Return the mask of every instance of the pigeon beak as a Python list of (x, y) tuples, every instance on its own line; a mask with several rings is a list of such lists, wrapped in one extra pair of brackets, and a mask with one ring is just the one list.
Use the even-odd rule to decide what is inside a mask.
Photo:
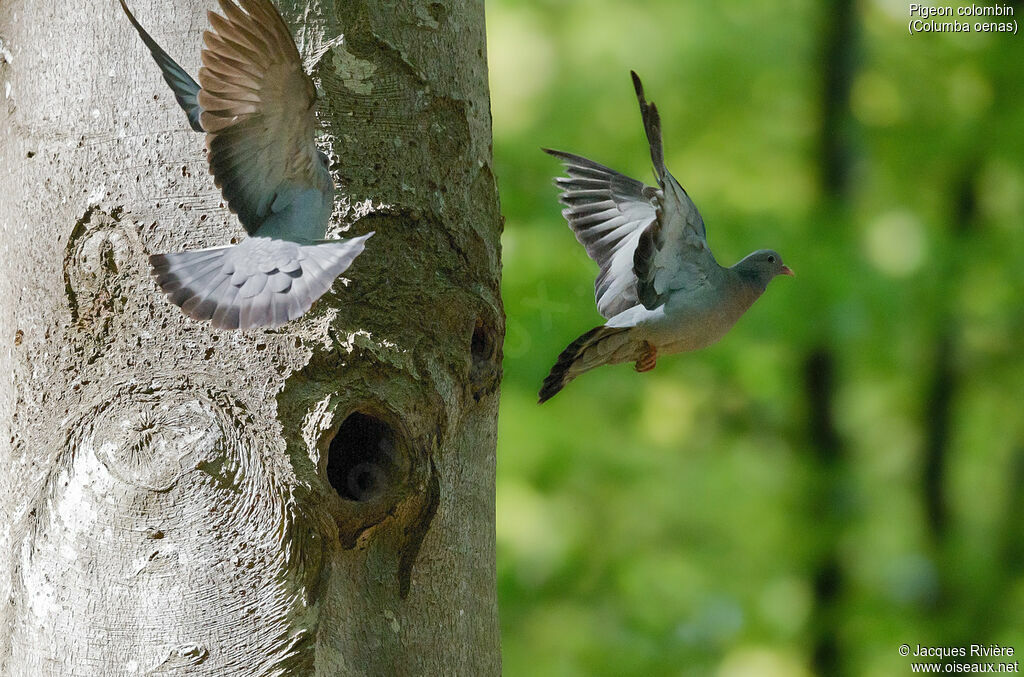
[(795, 273), (786, 265), (783, 265), (781, 269), (781, 274), (788, 276), (795, 277)]

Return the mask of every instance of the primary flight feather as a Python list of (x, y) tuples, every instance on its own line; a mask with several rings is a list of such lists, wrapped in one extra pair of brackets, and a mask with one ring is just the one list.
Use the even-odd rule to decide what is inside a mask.
[(594, 288), (598, 310), (608, 321), (577, 338), (559, 356), (539, 392), (539, 402), (547, 401), (578, 375), (605, 364), (635, 362), (636, 371), (653, 370), (660, 355), (700, 349), (718, 341), (753, 304), (776, 275), (794, 275), (774, 250), (757, 250), (730, 268), (719, 265), (708, 247), (703, 219), (683, 188), (665, 167), (660, 116), (654, 104), (647, 102), (639, 76), (631, 72), (658, 185), (654, 188), (581, 156), (545, 149), (563, 162), (568, 176), (556, 180), (568, 225), (600, 269)]
[(323, 240), (333, 207), (334, 187), (325, 156), (315, 147), (315, 87), (303, 68), (298, 51), (282, 17), (268, 0), (218, 0), (223, 16), (209, 11), (210, 30), (205, 31), (198, 83), (156, 43), (121, 0), (121, 7), (149, 50), (195, 131), (205, 132), (210, 170), (231, 211), (236, 214), (249, 236), (236, 245), (150, 256), (151, 272), (164, 293), (192, 319), (209, 320), (215, 329), (273, 328), (302, 316), (361, 252), (372, 233), (346, 240)]

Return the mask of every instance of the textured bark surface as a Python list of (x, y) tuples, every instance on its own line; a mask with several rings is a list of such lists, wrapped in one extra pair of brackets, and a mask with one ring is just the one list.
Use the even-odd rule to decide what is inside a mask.
[[(0, 22), (0, 371), (11, 376), (0, 382), (0, 673), (16, 675), (180, 674), (225, 675), (496, 674), (500, 671), (494, 573), (494, 452), (503, 317), (499, 293), (500, 221), (491, 157), (482, 1), (469, 0), (316, 0), (279, 5), (321, 90), (321, 111), (338, 190), (337, 233), (378, 232), (346, 275), (305, 317), (277, 331), (219, 332), (189, 320), (160, 296), (146, 269), (146, 254), (224, 244), (244, 233), (207, 176), (202, 137), (193, 133), (136, 35), (113, 0), (1, 0)], [(133, 10), (165, 49), (196, 74), (206, 0), (135, 0)]]

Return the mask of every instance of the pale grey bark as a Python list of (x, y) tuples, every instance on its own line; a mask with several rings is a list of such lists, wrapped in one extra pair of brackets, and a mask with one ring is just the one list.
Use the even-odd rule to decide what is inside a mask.
[[(493, 675), (500, 672), (494, 565), (494, 451), (503, 317), (499, 292), (500, 222), (491, 158), (482, 0), (290, 0), (280, 5), (321, 88), (325, 139), (335, 158), (339, 229), (364, 216), (351, 232), (377, 231), (363, 255), (306, 317), (277, 331), (219, 332), (187, 319), (160, 296), (146, 269), (147, 253), (224, 244), (243, 233), (207, 176), (202, 138), (191, 132), (148, 55), (113, 0), (1, 0), (0, 22), (0, 373), (0, 481), (0, 673), (15, 675), (442, 675)], [(157, 40), (193, 74), (197, 71), (207, 0), (137, 0), (132, 7)]]

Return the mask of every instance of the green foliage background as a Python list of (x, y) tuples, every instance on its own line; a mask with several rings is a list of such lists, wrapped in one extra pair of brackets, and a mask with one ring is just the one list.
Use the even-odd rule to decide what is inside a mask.
[[(509, 675), (909, 675), (898, 644), (954, 646), (995, 641), (1024, 652), (1024, 256), (1021, 217), (1024, 206), (1024, 35), (908, 34), (906, 1), (864, 0), (855, 5), (855, 40), (841, 47), (852, 57), (852, 75), (839, 129), (850, 178), (838, 195), (825, 190), (820, 169), (825, 48), (837, 5), (809, 0), (490, 0), (487, 7), (496, 164), (504, 212), (504, 293), (508, 317), (499, 440), (497, 534), (505, 673)], [(702, 352), (662, 359), (655, 371), (640, 376), (626, 364), (587, 373), (542, 407), (535, 393), (558, 353), (573, 338), (602, 321), (593, 305), (593, 265), (561, 219), (552, 180), (561, 167), (538, 149), (544, 145), (582, 154), (649, 182), (653, 180), (628, 70), (636, 69), (663, 115), (668, 165), (700, 206), (718, 261), (728, 265), (761, 246), (779, 250), (798, 277), (779, 279), (721, 343)], [(829, 456), (813, 433), (814, 392), (808, 375), (816, 357), (826, 356), (833, 378), (827, 401), (839, 447)], [(930, 486), (942, 514), (927, 509)]]

